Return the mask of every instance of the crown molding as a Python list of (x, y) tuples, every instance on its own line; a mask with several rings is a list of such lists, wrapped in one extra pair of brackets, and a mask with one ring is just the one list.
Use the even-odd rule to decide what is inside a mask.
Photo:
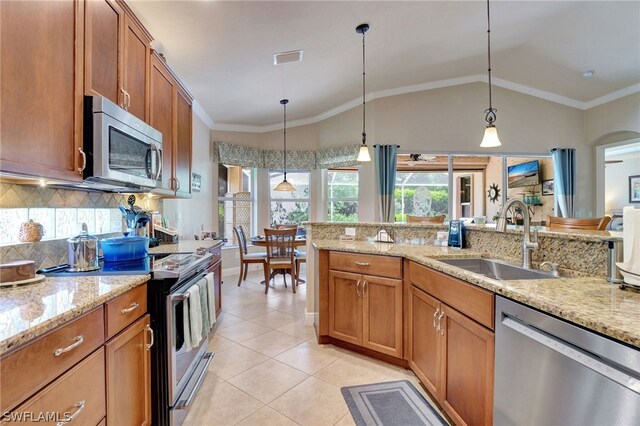
[(211, 118), (199, 103), (194, 99), (192, 102), (192, 110), (205, 124), (210, 130), (213, 130), (215, 126), (214, 127), (214, 122)]
[[(581, 110), (586, 110), (640, 91), (640, 84), (636, 84), (587, 102), (580, 101), (499, 78), (492, 78), (492, 84), (496, 86)], [(482, 73), (463, 77), (436, 81), (423, 83), (374, 92), (367, 94), (367, 100), (371, 101), (376, 99), (423, 91), (449, 87), (479, 82), (488, 83), (488, 77)], [(362, 102), (360, 98), (357, 98), (312, 117), (290, 121), (287, 126), (294, 127), (317, 123), (324, 120), (359, 106)], [(212, 130), (258, 133), (264, 133), (282, 129), (281, 123), (262, 126), (246, 125), (227, 123), (212, 123)]]

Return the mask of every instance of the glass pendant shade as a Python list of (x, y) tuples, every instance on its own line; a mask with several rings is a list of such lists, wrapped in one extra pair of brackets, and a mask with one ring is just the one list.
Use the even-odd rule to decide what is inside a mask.
[(274, 191), (285, 192), (293, 192), (296, 190), (294, 186), (285, 179), (283, 181), (278, 184), (274, 190)]
[(359, 150), (359, 155), (358, 153), (357, 161), (362, 162), (367, 162), (371, 161), (369, 150), (367, 145), (362, 145)]
[(479, 147), (485, 148), (498, 147), (502, 145), (498, 137), (497, 130), (495, 125), (487, 125), (485, 131), (483, 139)]

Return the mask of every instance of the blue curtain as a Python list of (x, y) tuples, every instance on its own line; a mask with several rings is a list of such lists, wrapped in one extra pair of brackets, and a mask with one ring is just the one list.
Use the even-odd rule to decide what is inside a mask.
[(574, 217), (574, 202), (576, 175), (576, 150), (571, 148), (555, 148), (551, 150), (554, 170), (554, 202), (555, 214), (560, 217)]
[(379, 205), (380, 221), (394, 223), (395, 211), (395, 199), (394, 195), (395, 187), (397, 163), (397, 151), (399, 146), (395, 145), (374, 145), (374, 159), (376, 170), (376, 180), (379, 199)]

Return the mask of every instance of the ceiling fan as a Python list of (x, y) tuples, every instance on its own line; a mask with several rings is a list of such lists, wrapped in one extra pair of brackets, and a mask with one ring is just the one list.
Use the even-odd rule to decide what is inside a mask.
[(624, 161), (622, 160), (607, 160), (606, 159), (605, 164), (612, 164), (621, 163)]

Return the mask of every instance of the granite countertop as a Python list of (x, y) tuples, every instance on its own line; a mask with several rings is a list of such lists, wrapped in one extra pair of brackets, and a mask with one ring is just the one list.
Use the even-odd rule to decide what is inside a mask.
[(148, 249), (149, 254), (164, 254), (187, 253), (193, 253), (199, 248), (203, 247), (208, 249), (223, 245), (224, 244), (222, 240), (187, 240), (172, 244), (164, 244)]
[(119, 276), (61, 277), (48, 277), (44, 281), (34, 284), (15, 287), (0, 287), (0, 355), (59, 326), (149, 280), (150, 275), (121, 275)]
[(640, 348), (640, 292), (633, 290), (622, 290), (616, 285), (611, 285), (604, 278), (592, 277), (580, 277), (534, 280), (518, 280), (500, 281), (437, 261), (444, 258), (487, 256), (489, 255), (468, 249), (457, 250), (444, 247), (398, 244), (372, 243), (359, 241), (351, 242), (344, 242), (337, 240), (314, 240), (313, 245), (319, 249), (403, 257), (522, 303), (634, 346)]

